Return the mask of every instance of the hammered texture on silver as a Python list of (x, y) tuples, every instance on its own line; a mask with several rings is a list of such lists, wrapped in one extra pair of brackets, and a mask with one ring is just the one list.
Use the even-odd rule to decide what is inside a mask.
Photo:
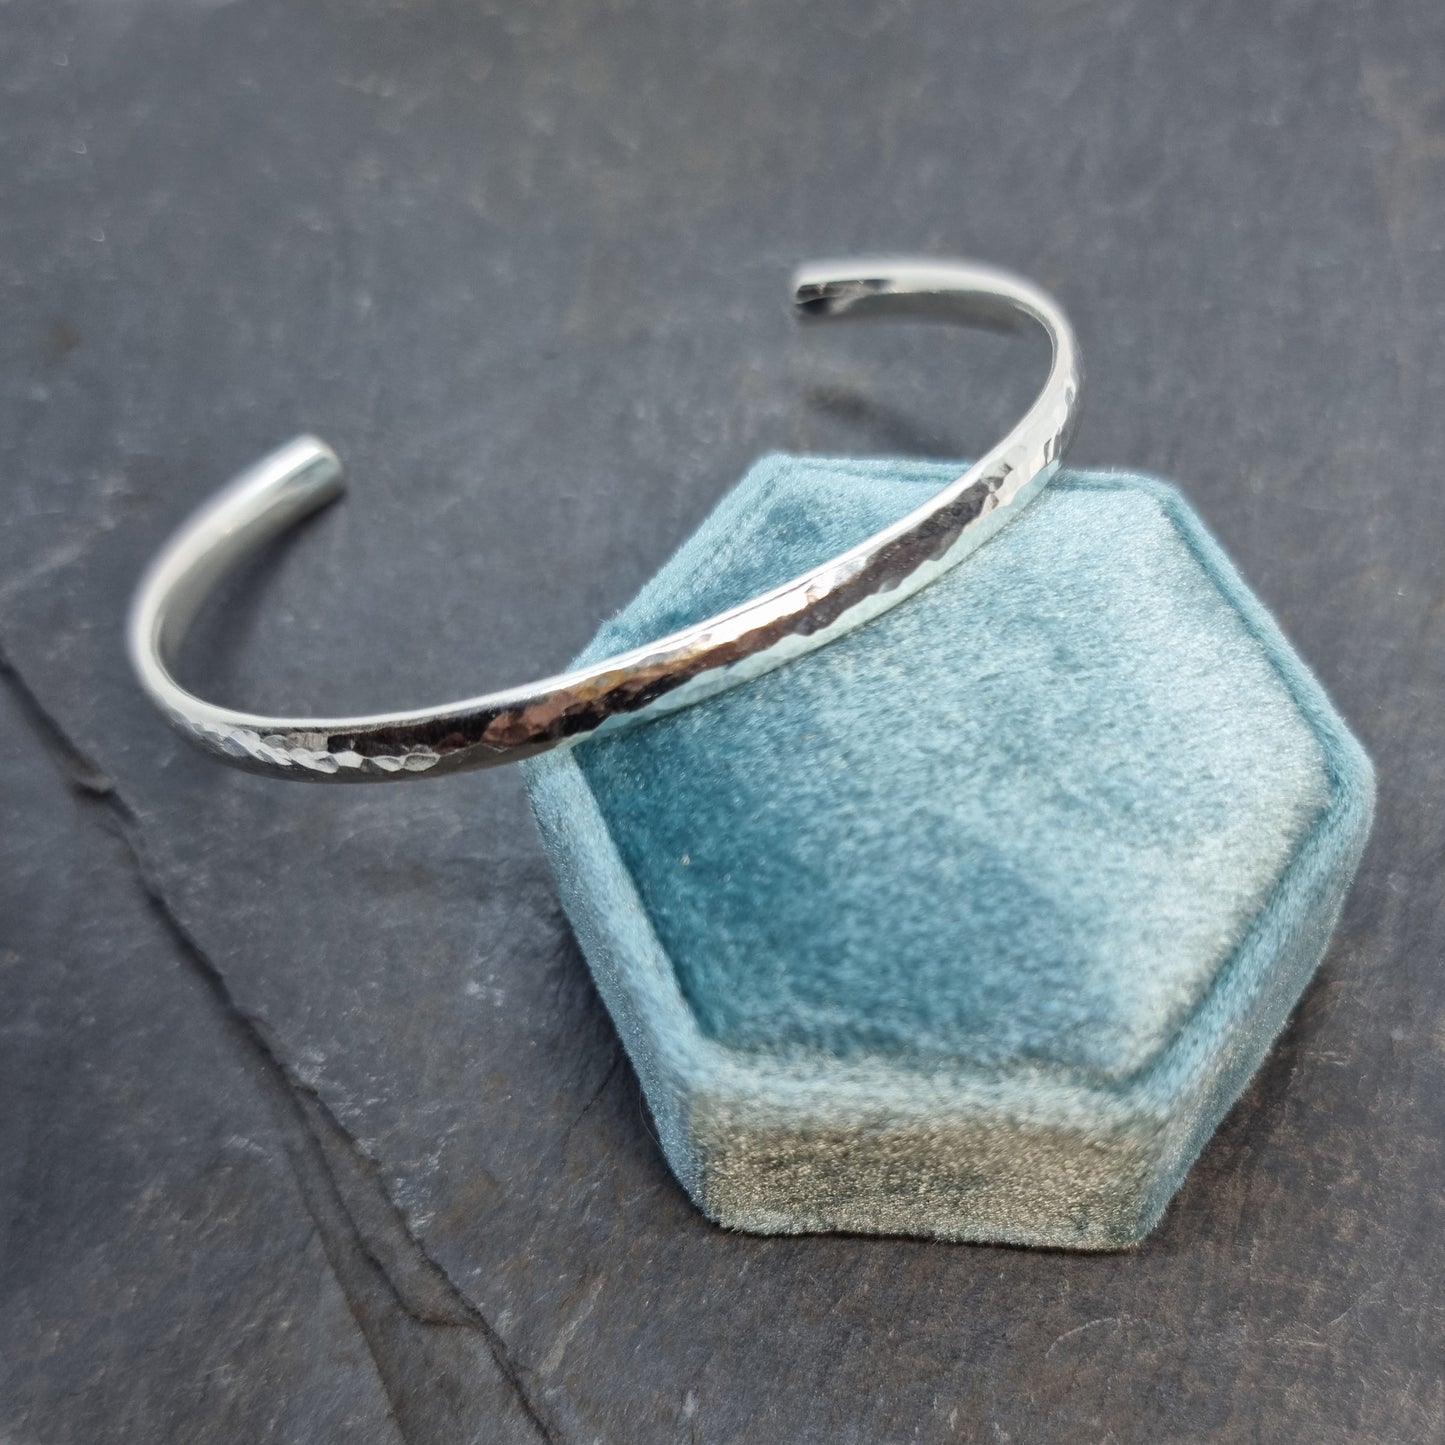
[(174, 727), (217, 757), (253, 772), (318, 781), (380, 781), (490, 766), (518, 760), (700, 701), (791, 661), (876, 617), (926, 586), (981, 544), (1055, 474), (1074, 426), (1080, 381), (1076, 344), (1066, 316), (1050, 297), (1021, 277), (970, 262), (891, 260), (806, 266), (794, 276), (793, 309), (800, 320), (922, 316), (997, 329), (1036, 323), (1052, 342), (1052, 362), (1044, 386), (1025, 415), (995, 448), (915, 510), (847, 551), (775, 589), (642, 647), (532, 684), (430, 708), (355, 718), (274, 718), (223, 708), (192, 695), (172, 675), (170, 664), (199, 605), (222, 577), (256, 548), (340, 494), (342, 469), (334, 453), (315, 438), (300, 437), (251, 467), (182, 526), (146, 571), (132, 607), (128, 637), (133, 666), (143, 687)]

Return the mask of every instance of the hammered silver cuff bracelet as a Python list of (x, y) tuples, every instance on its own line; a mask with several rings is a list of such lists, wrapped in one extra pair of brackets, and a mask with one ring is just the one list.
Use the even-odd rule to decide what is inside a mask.
[(299, 437), (244, 472), (182, 525), (145, 572), (132, 605), (127, 635), (132, 663), (144, 690), (178, 730), (220, 758), (248, 770), (282, 778), (333, 781), (386, 781), (508, 763), (698, 702), (822, 646), (903, 601), (959, 562), (1024, 505), (1056, 472), (1076, 418), (1080, 371), (1075, 340), (1065, 314), (1045, 292), (1019, 277), (977, 263), (909, 259), (808, 264), (793, 278), (793, 313), (804, 320), (913, 316), (1010, 331), (1026, 320), (1041, 326), (1053, 346), (1049, 377), (1028, 411), (1001, 442), (921, 506), (837, 557), (739, 606), (630, 651), (529, 684), (432, 707), (354, 718), (264, 716), (221, 707), (194, 696), (176, 681), (169, 666), (199, 608), (220, 578), (269, 540), (340, 494), (341, 465), (333, 452), (315, 438)]

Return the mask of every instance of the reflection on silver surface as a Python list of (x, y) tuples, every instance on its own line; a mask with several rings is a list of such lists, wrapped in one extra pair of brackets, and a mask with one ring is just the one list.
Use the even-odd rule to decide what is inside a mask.
[(222, 759), (254, 772), (302, 780), (382, 781), (507, 763), (699, 701), (819, 647), (904, 600), (961, 560), (1026, 503), (1057, 469), (1075, 420), (1080, 379), (1076, 345), (1067, 317), (1048, 295), (1021, 278), (976, 263), (895, 259), (812, 264), (793, 277), (794, 314), (806, 321), (891, 316), (941, 320), (1008, 330), (1030, 321), (1042, 327), (1053, 345), (1047, 382), (1026, 414), (999, 444), (921, 506), (853, 548), (757, 598), (637, 649), (523, 686), (428, 708), (349, 718), (270, 717), (222, 708), (194, 696), (176, 683), (169, 666), (197, 609), (221, 577), (260, 546), (339, 494), (342, 467), (332, 451), (314, 438), (300, 437), (257, 463), (188, 519), (143, 576), (132, 606), (128, 634), (132, 662), (142, 686), (177, 729)]

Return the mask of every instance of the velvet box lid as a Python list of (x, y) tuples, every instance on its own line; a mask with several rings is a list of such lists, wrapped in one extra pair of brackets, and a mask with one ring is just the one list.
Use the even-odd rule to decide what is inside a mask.
[[(1371, 766), (1322, 691), (1175, 490), (1138, 475), (1066, 472), (1001, 533), (923, 593), (823, 649), (696, 707), (526, 763), (531, 797), (568, 914), (647, 1096), (669, 1164), (700, 1208), (720, 1224), (762, 1232), (845, 1230), (1090, 1248), (1122, 1247), (1145, 1235), (1263, 1056), (1321, 957), (1368, 832), (1373, 799)], [(957, 465), (772, 456), (759, 461), (628, 607), (601, 628), (584, 660), (634, 646), (764, 591), (880, 528), (957, 474)]]

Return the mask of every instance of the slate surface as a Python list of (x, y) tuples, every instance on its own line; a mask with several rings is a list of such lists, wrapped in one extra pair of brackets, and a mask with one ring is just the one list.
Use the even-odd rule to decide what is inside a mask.
[[(0, 11), (0, 390), (3, 910), (0, 916), (0, 1439), (328, 1441), (1442, 1440), (1445, 974), (1441, 971), (1445, 496), (1433, 477), (1445, 444), (1445, 13), (1432, 3), (1138, 3), (506, 4), (10, 0)], [(1023, 393), (1039, 358), (1000, 343), (889, 331), (793, 336), (779, 298), (796, 259), (885, 248), (962, 252), (1007, 262), (1055, 288), (1076, 319), (1090, 373), (1078, 464), (1134, 466), (1178, 479), (1355, 724), (1380, 767), (1380, 822), (1334, 948), (1285, 1037), (1148, 1244), (1122, 1259), (841, 1238), (767, 1241), (720, 1234), (693, 1213), (661, 1165), (627, 1068), (559, 914), (515, 772), (373, 791), (288, 788), (224, 771), (172, 741), (127, 680), (118, 626), (135, 573), (171, 524), (230, 471), (305, 426), (353, 462), (355, 493), (240, 586), (190, 663), (197, 682), (256, 705), (381, 706), (529, 676), (568, 657), (761, 450), (976, 452)]]

